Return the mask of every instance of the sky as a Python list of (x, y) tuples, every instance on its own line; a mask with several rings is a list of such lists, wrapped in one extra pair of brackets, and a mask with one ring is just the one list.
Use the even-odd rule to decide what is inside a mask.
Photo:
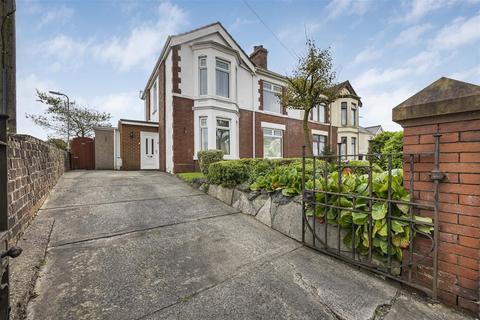
[(381, 125), (387, 130), (401, 130), (399, 126), (391, 121), (391, 109), (442, 76), (480, 85), (480, 0), (321, 0), (317, 1), (295, 0), (153, 1), (113, 0), (17, 0), (16, 22), (17, 32), (17, 131), (44, 139), (54, 134), (34, 125), (25, 113), (41, 114), (47, 108), (36, 100), (35, 89), (63, 91), (80, 104), (112, 114), (112, 125), (116, 126), (118, 119), (143, 119), (143, 102), (139, 97), (139, 91), (143, 89), (168, 35), (184, 32), (219, 20), (246, 52), (250, 53), (254, 45), (261, 44), (269, 50), (268, 60), (269, 69), (285, 75), (290, 74), (297, 62), (298, 56), (304, 54), (306, 37), (313, 39), (320, 48), (331, 47), (338, 81), (350, 80), (358, 95), (362, 97), (363, 106), (360, 112), (360, 126)]

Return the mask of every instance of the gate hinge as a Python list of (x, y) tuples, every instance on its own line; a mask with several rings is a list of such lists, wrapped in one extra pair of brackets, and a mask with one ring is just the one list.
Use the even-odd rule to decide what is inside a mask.
[(430, 174), (430, 179), (435, 181), (436, 180), (441, 181), (445, 179), (447, 175), (439, 170), (432, 170)]

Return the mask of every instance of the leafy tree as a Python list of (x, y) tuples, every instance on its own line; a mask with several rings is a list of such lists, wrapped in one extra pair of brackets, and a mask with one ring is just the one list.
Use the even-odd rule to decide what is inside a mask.
[(384, 169), (388, 169), (388, 154), (392, 154), (392, 162), (393, 168), (402, 168), (403, 164), (403, 132), (390, 132), (386, 131), (379, 134), (372, 139), (369, 143), (369, 154), (378, 155), (373, 157), (373, 162), (377, 164)]
[(54, 146), (59, 149), (67, 151), (67, 144), (63, 139), (57, 138), (48, 138), (46, 142)]
[(339, 89), (335, 82), (336, 75), (333, 69), (333, 61), (329, 47), (325, 49), (318, 48), (313, 40), (306, 40), (307, 51), (305, 55), (299, 58), (297, 66), (292, 76), (286, 76), (287, 86), (282, 95), (282, 103), (288, 108), (300, 110), (304, 111), (303, 119), (304, 139), (308, 154), (313, 155), (313, 149), (311, 133), (308, 122), (312, 109), (320, 105), (328, 105), (335, 100), (338, 95)]
[(42, 91), (36, 90), (38, 101), (49, 106), (43, 115), (26, 114), (26, 117), (31, 119), (35, 124), (47, 129), (52, 130), (59, 136), (66, 140), (67, 134), (67, 124), (70, 119), (70, 135), (73, 137), (91, 137), (93, 133), (93, 128), (99, 126), (106, 126), (110, 125), (109, 121), (111, 117), (110, 113), (101, 112), (79, 105), (74, 101), (70, 102), (70, 107), (68, 112), (64, 100), (58, 97)]

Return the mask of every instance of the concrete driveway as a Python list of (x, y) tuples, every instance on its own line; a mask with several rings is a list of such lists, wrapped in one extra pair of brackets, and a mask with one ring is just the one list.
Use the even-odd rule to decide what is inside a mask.
[[(415, 311), (415, 303), (395, 286), (377, 277), (302, 247), (299, 243), (197, 190), (168, 174), (153, 172), (73, 171), (63, 176), (40, 211), (37, 220), (54, 219), (46, 259), (35, 287), (36, 298), (31, 300), (27, 309), (27, 319), (296, 319), (371, 319), (375, 316), (405, 319), (402, 309)], [(436, 319), (443, 314), (435, 311)]]

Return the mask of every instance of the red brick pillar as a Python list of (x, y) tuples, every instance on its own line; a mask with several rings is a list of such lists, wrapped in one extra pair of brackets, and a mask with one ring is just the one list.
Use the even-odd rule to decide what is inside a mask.
[[(446, 176), (440, 183), (438, 212), (439, 230), (438, 263), (438, 298), (447, 304), (454, 305), (474, 313), (479, 314), (479, 276), (480, 254), (480, 86), (445, 78), (441, 78), (393, 109), (393, 120), (404, 127), (404, 154), (434, 151), (434, 133), (440, 133), (440, 169)], [(425, 200), (432, 201), (433, 185), (429, 175), (432, 167), (432, 156), (421, 155), (415, 158), (414, 175), (414, 197), (420, 201)], [(408, 177), (408, 163), (404, 163), (405, 177)]]

